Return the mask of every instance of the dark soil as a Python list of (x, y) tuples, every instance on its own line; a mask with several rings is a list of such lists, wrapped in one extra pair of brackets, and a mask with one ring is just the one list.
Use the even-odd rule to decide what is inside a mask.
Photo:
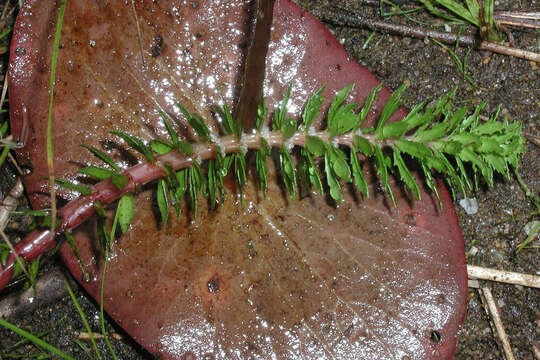
[[(522, 121), (524, 133), (540, 136), (540, 65), (507, 56), (472, 50), (467, 58), (467, 73), (479, 87), (472, 86), (460, 73), (448, 53), (432, 42), (379, 33), (375, 33), (365, 49), (366, 42), (372, 31), (336, 26), (329, 26), (334, 35), (343, 43), (349, 53), (370, 69), (391, 89), (395, 89), (404, 81), (410, 81), (410, 86), (406, 93), (407, 103), (409, 107), (423, 100), (438, 97), (455, 87), (459, 88), (458, 101), (473, 105), (486, 100), (488, 112), (494, 111), (498, 104), (502, 104), (502, 113), (512, 121)], [(533, 220), (531, 213), (536, 209), (513, 176), (508, 182), (498, 177), (492, 189), (482, 188), (465, 196), (477, 199), (479, 209), (475, 215), (468, 215), (456, 201), (456, 207), (468, 251), (467, 262), (476, 265), (540, 275), (539, 264), (538, 235), (531, 248), (516, 254), (514, 250), (526, 237), (525, 226)], [(484, 283), (491, 288), (500, 308), (502, 318), (510, 339), (516, 359), (534, 359), (533, 344), (540, 348), (540, 292), (536, 289), (493, 283)], [(51, 306), (43, 307), (12, 319), (17, 325), (35, 334), (46, 332), (44, 340), (69, 352), (76, 358), (85, 358), (84, 351), (75, 342), (78, 332), (84, 329), (71, 299), (67, 295)], [(456, 359), (502, 359), (503, 355), (483, 307), (477, 290), (470, 287), (468, 313), (459, 341)], [(518, 172), (533, 194), (540, 194), (540, 148), (529, 142)], [(299, 4), (316, 14), (324, 14), (327, 19), (332, 19), (333, 6), (339, 5), (365, 16), (377, 14), (375, 8), (360, 5), (361, 1), (300, 0)], [(511, 29), (516, 41), (516, 47), (538, 52), (540, 47), (538, 31)], [(152, 358), (130, 340), (112, 341), (121, 359), (141, 359)], [(76, 289), (77, 298), (81, 303), (93, 329), (99, 332), (99, 314), (95, 304), (80, 291)], [(508, 1), (496, 1), (496, 9), (538, 9), (538, 1)], [(0, 329), (0, 354), (10, 345), (17, 342), (19, 337)], [(1, 169), (2, 197), (9, 185), (9, 174), (14, 172), (9, 166)], [(440, 27), (442, 23), (428, 16), (412, 15), (416, 18)], [(36, 348), (24, 346), (12, 351), (21, 354), (36, 353)], [(10, 227), (11, 237), (19, 235), (17, 224), (25, 219), (18, 218)], [(468, 48), (458, 48), (456, 53), (461, 59), (467, 55)], [(54, 260), (44, 268), (63, 268), (58, 261)], [(123, 333), (113, 325), (107, 325), (110, 331)], [(98, 341), (99, 347), (106, 353), (104, 342)], [(390, 20), (404, 23), (405, 19), (395, 17)], [(458, 32), (458, 26), (453, 24), (451, 31)], [(9, 291), (0, 295), (0, 300), (9, 295)], [(339, 18), (334, 18), (334, 23), (340, 24)], [(4, 72), (7, 60), (2, 63)]]

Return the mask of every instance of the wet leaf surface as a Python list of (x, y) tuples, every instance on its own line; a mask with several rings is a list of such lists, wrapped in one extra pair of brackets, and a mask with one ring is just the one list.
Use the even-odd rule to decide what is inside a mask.
[[(437, 203), (425, 192), (413, 209), (403, 196), (394, 211), (374, 185), (371, 200), (361, 200), (349, 193), (344, 204), (337, 207), (318, 195), (288, 203), (271, 167), (268, 197), (264, 199), (248, 184), (244, 208), (232, 192), (219, 210), (210, 212), (203, 205), (196, 220), (192, 215), (159, 226), (154, 194), (146, 188), (136, 197), (136, 216), (129, 232), (116, 243), (106, 281), (105, 308), (142, 345), (165, 358), (208, 355), (217, 358), (345, 358), (432, 359), (450, 358), (455, 349), (456, 334), (465, 312), (466, 282), (463, 241), (447, 191), (440, 189), (445, 211), (437, 213)], [(194, 136), (174, 103), (179, 102), (191, 111), (200, 113), (217, 132), (211, 108), (225, 101), (232, 109), (237, 98), (246, 43), (244, 35), (251, 24), (248, 0), (215, 4), (211, 1), (102, 4), (82, 1), (69, 1), (62, 35), (56, 90), (54, 136), (56, 177), (74, 179), (79, 167), (100, 164), (78, 145), (84, 143), (104, 150), (127, 166), (138, 158), (107, 132), (114, 130), (129, 132), (146, 140), (168, 136), (158, 111), (163, 111), (188, 140)], [(347, 57), (341, 45), (315, 19), (288, 1), (276, 1), (264, 93), (275, 107), (290, 83), (294, 81), (289, 112), (298, 116), (308, 96), (326, 82), (326, 97), (352, 82), (358, 82), (353, 95), (360, 103), (379, 80)], [(42, 179), (47, 172), (44, 152), (50, 45), (56, 10), (54, 2), (28, 1), (19, 18), (13, 41), (10, 90), (12, 126), (15, 137), (30, 129), (26, 147), (17, 153), (21, 162), (33, 170), (25, 182), (34, 207), (47, 206), (46, 184)], [(95, 298), (98, 293), (100, 257), (92, 223), (75, 232), (86, 265), (95, 277), (83, 285)], [(69, 248), (64, 246), (62, 253), (74, 276), (80, 280), (80, 269)], [(390, 92), (384, 90), (377, 106), (379, 110)], [(65, 201), (74, 195), (63, 193)]]

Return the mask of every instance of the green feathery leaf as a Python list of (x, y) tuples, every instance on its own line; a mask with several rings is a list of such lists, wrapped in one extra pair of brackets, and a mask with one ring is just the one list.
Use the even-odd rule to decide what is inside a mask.
[(312, 154), (316, 156), (321, 156), (325, 154), (327, 150), (327, 145), (323, 140), (316, 136), (306, 136), (306, 149)]
[(205, 177), (203, 176), (201, 167), (195, 162), (188, 170), (188, 177), (187, 188), (195, 216), (197, 216), (198, 212), (198, 196), (199, 192), (203, 197), (206, 197), (206, 185)]
[(161, 221), (163, 225), (166, 225), (168, 221), (169, 207), (168, 192), (169, 194), (167, 183), (164, 179), (159, 179), (157, 183), (157, 194), (156, 198), (161, 217)]
[(356, 125), (353, 131), (356, 132), (360, 127), (363, 123), (367, 117), (367, 116), (372, 108), (374, 102), (376, 98), (377, 94), (382, 88), (382, 84), (378, 84), (375, 88), (374, 87), (366, 99), (362, 108), (358, 116), (358, 120)]
[(110, 133), (115, 135), (119, 137), (125, 141), (129, 146), (144, 156), (148, 162), (153, 163), (155, 162), (155, 158), (149, 146), (145, 145), (141, 140), (124, 132), (120, 131), (111, 131)]
[(89, 146), (85, 145), (81, 145), (81, 146), (89, 151), (94, 155), (114, 169), (114, 170), (118, 172), (121, 171), (121, 168), (107, 155), (103, 152), (99, 150)]
[(171, 152), (175, 147), (173, 144), (159, 139), (155, 139), (150, 142), (150, 148), (151, 148), (153, 152), (157, 153), (158, 155), (162, 155)]
[(389, 182), (388, 170), (389, 162), (387, 158), (382, 151), (381, 146), (375, 146), (375, 162), (377, 169), (377, 173), (383, 188), (387, 193), (390, 197), (390, 198), (395, 207), (396, 203), (391, 186)]
[(178, 134), (174, 129), (167, 119), (167, 115), (164, 112), (160, 111), (158, 112), (161, 116), (168, 133), (171, 139), (173, 147), (178, 149), (179, 142), (179, 138)]
[(261, 138), (260, 143), (260, 149), (256, 151), (255, 156), (255, 160), (257, 177), (259, 189), (265, 192), (268, 186), (267, 179), (268, 175), (267, 174), (267, 169), (266, 158), (270, 155), (271, 151), (270, 147), (264, 138)]
[(195, 132), (200, 139), (205, 142), (210, 142), (210, 131), (209, 129), (200, 115), (194, 113), (190, 113), (185, 107), (180, 104), (175, 104), (178, 106), (188, 122)]
[(292, 200), (294, 200), (296, 196), (297, 179), (296, 178), (296, 170), (294, 165), (290, 154), (286, 147), (283, 144), (280, 149), (279, 156), (281, 172), (283, 177), (282, 178), (285, 186)]
[(350, 157), (351, 169), (353, 177), (354, 183), (358, 189), (365, 198), (369, 198), (369, 190), (367, 182), (364, 175), (357, 155), (357, 151), (355, 148), (351, 148)]
[(341, 150), (337, 148), (330, 144), (327, 148), (327, 156), (334, 172), (338, 177), (347, 182), (351, 182), (351, 172), (347, 160), (345, 153)]
[(273, 129), (280, 131), (282, 135), (284, 140), (289, 139), (296, 132), (297, 128), (297, 123), (295, 119), (286, 116), (287, 114), (287, 105), (289, 101), (292, 88), (292, 84), (286, 92), (282, 100), (280, 108), (275, 110), (274, 115)]
[(88, 187), (84, 185), (76, 184), (65, 180), (59, 179), (55, 179), (55, 183), (60, 186), (60, 187), (78, 192), (82, 195), (90, 195), (92, 194), (92, 190)]
[(329, 190), (330, 195), (336, 202), (341, 203), (343, 199), (341, 192), (341, 188), (335, 172), (330, 164), (328, 153), (324, 157), (324, 165), (327, 183)]
[(301, 155), (306, 161), (309, 179), (311, 183), (320, 194), (324, 194), (323, 184), (320, 177), (319, 172), (315, 163), (310, 153), (304, 149), (301, 150)]
[(212, 159), (208, 161), (207, 179), (210, 208), (213, 209), (216, 207), (217, 199), (217, 189), (218, 185), (217, 174), (218, 172), (216, 168), (216, 160)]
[(256, 128), (258, 132), (261, 132), (266, 118), (267, 118), (268, 114), (268, 109), (266, 105), (266, 100), (263, 98), (257, 109), (256, 124)]
[(115, 216), (119, 217), (118, 218), (118, 223), (120, 227), (122, 234), (126, 233), (133, 218), (135, 210), (134, 203), (134, 199), (132, 194), (126, 194), (121, 196), (118, 205)]
[(112, 176), (115, 172), (111, 170), (106, 169), (93, 166), (89, 166), (83, 168), (78, 171), (81, 174), (86, 175), (99, 180), (103, 180), (108, 178)]
[(364, 137), (359, 135), (355, 135), (353, 138), (353, 144), (356, 149), (363, 154), (369, 157), (373, 155), (374, 153), (374, 145), (368, 140)]
[(331, 105), (328, 112), (327, 125), (330, 136), (333, 137), (343, 134), (353, 129), (358, 122), (358, 115), (354, 113), (354, 109), (359, 105), (356, 103), (352, 103), (344, 105), (346, 99), (354, 88), (355, 84), (353, 83), (338, 92)]
[(403, 83), (391, 96), (386, 104), (383, 109), (379, 118), (375, 132), (378, 138), (382, 138), (383, 134), (383, 129), (387, 122), (395, 112), (401, 104), (401, 95), (406, 88), (408, 87), (408, 83)]
[(242, 125), (237, 121), (233, 117), (232, 113), (226, 104), (221, 107), (216, 107), (215, 109), (221, 119), (221, 123), (223, 130), (226, 135), (231, 135), (231, 134), (235, 135), (237, 139), (240, 139), (242, 134)]
[(319, 89), (312, 95), (308, 101), (302, 114), (302, 123), (300, 127), (301, 131), (307, 132), (312, 124), (319, 114), (321, 109), (321, 106), (325, 99), (321, 94), (325, 90), (325, 85)]
[(405, 184), (408, 190), (411, 191), (416, 198), (421, 199), (420, 191), (418, 185), (415, 180), (410, 171), (407, 167), (404, 161), (398, 148), (396, 147), (393, 151), (394, 164), (397, 168), (401, 179)]

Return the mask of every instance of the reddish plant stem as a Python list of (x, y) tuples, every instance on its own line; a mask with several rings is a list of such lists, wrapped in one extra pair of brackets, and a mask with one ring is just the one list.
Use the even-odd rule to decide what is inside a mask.
[[(119, 189), (107, 179), (95, 184), (90, 195), (82, 196), (70, 202), (60, 209), (59, 214), (62, 223), (56, 231), (56, 235), (66, 231), (73, 230), (86, 221), (95, 213), (95, 204), (99, 202), (103, 206), (109, 205), (127, 193), (133, 193), (140, 187), (166, 175), (163, 169), (167, 166), (176, 171), (189, 167), (194, 161), (203, 161), (216, 157), (216, 145), (225, 153), (232, 153), (247, 149), (257, 150), (260, 146), (262, 136), (271, 147), (279, 147), (284, 144), (288, 146), (305, 146), (307, 133), (298, 132), (285, 142), (280, 132), (276, 131), (266, 131), (265, 135), (258, 133), (246, 134), (239, 140), (233, 136), (228, 136), (218, 139), (215, 143), (201, 144), (194, 145), (194, 155), (187, 156), (175, 151), (157, 157), (155, 163), (144, 162), (127, 169), (122, 173), (130, 179), (124, 189)], [(37, 229), (28, 234), (20, 243), (15, 246), (15, 252), (27, 262), (34, 260), (41, 254), (52, 249), (56, 246), (56, 238), (50, 235), (50, 229)], [(320, 138), (327, 143), (331, 141), (336, 144), (352, 147), (354, 133), (348, 133), (332, 139), (326, 131), (318, 131), (310, 134)], [(0, 266), (0, 291), (7, 285), (12, 278), (16, 259), (14, 254), (10, 254), (4, 267)], [(378, 142), (384, 145), (389, 145), (391, 140), (377, 140), (374, 135), (363, 134), (359, 133), (371, 142)]]

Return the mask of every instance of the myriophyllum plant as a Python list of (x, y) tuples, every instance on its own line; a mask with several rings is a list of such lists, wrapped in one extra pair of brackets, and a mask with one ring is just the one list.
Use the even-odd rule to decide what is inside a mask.
[[(105, 244), (111, 244), (117, 224), (123, 233), (127, 231), (134, 212), (132, 194), (142, 185), (155, 181), (157, 188), (156, 198), (162, 222), (167, 223), (170, 205), (181, 215), (181, 200), (188, 196), (193, 212), (197, 213), (197, 200), (200, 194), (208, 200), (211, 208), (217, 206), (226, 194), (225, 177), (232, 172), (240, 198), (247, 180), (248, 164), (254, 163), (254, 172), (259, 189), (264, 192), (268, 184), (267, 159), (274, 151), (278, 157), (281, 179), (290, 197), (296, 199), (300, 188), (304, 193), (313, 187), (322, 195), (326, 193), (338, 203), (342, 201), (342, 185), (352, 182), (364, 197), (370, 197), (365, 167), (367, 163), (373, 164), (381, 186), (395, 205), (390, 179), (391, 175), (402, 182), (411, 199), (420, 198), (420, 186), (410, 167), (422, 173), (426, 185), (438, 196), (434, 177), (441, 176), (453, 191), (465, 192), (478, 186), (481, 179), (491, 187), (495, 172), (509, 178), (510, 167), (516, 167), (525, 149), (519, 122), (498, 121), (499, 110), (485, 121), (479, 119), (485, 103), (476, 106), (471, 114), (466, 106), (453, 110), (454, 90), (429, 106), (424, 102), (414, 107), (405, 118), (396, 122), (388, 121), (401, 104), (400, 97), (407, 84), (402, 85), (386, 103), (374, 127), (362, 127), (381, 87), (374, 88), (362, 106), (346, 101), (353, 88), (353, 84), (339, 91), (332, 100), (322, 128), (314, 128), (314, 121), (320, 117), (323, 103), (322, 88), (315, 92), (306, 103), (300, 121), (286, 115), (290, 90), (271, 112), (264, 101), (259, 105), (255, 129), (247, 134), (226, 105), (215, 109), (221, 130), (220, 137), (212, 133), (201, 116), (190, 112), (179, 104), (179, 108), (198, 137), (196, 142), (184, 142), (163, 113), (163, 120), (170, 139), (145, 142), (124, 132), (112, 132), (144, 156), (145, 161), (123, 171), (106, 153), (94, 148), (85, 147), (93, 154), (105, 162), (107, 167), (84, 167), (79, 172), (100, 181), (93, 188), (58, 180), (56, 184), (79, 192), (82, 196), (61, 208), (56, 233), (68, 233), (96, 212), (105, 217), (104, 207), (120, 198), (112, 231), (101, 231)], [(17, 255), (28, 261), (54, 246), (55, 242), (49, 230), (35, 230), (16, 249)], [(4, 287), (11, 277), (16, 263), (14, 255), (8, 256), (7, 249), (2, 257), (3, 270), (0, 274), (0, 288)], [(254, 153), (253, 161), (246, 161), (249, 153)]]

